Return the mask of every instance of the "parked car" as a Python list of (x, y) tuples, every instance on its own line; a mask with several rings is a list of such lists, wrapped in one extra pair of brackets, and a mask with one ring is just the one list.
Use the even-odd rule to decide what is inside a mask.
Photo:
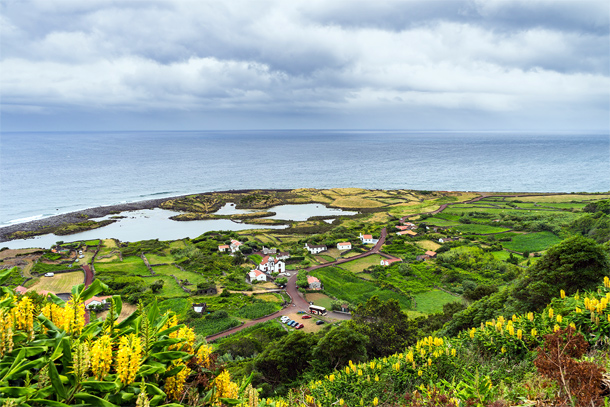
[(54, 275), (54, 273), (52, 272), (47, 272), (49, 273), (45, 273), (44, 276), (47, 277), (53, 277)]
[(300, 329), (304, 327), (304, 325), (303, 324), (299, 324), (294, 328), (299, 329)]
[(325, 323), (325, 322), (321, 320), (317, 320), (319, 321), (316, 321), (316, 325), (321, 325)]
[(313, 317), (310, 315), (304, 315), (303, 314), (302, 319), (309, 319)]
[(292, 321), (290, 325), (291, 327), (295, 327), (298, 323), (296, 321)]
[(290, 318), (286, 316), (282, 316), (281, 318), (281, 322), (284, 323), (286, 323), (289, 319)]

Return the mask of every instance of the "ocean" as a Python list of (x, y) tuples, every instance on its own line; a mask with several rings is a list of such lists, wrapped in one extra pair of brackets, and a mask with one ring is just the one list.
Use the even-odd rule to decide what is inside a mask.
[(2, 133), (0, 141), (0, 226), (92, 207), (193, 193), (237, 189), (267, 188), (271, 189), (355, 187), (374, 189), (458, 190), (469, 191), (538, 192), (610, 192), (610, 139), (608, 134), (470, 132), (341, 131), (288, 131), (87, 132)]

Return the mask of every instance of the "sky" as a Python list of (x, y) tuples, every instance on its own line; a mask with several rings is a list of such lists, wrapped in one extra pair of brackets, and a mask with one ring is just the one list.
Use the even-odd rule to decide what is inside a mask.
[(379, 0), (181, 1), (152, 0), (1, 0), (0, 5), (0, 121), (1, 131), (323, 129), (610, 131), (610, 3), (606, 0)]

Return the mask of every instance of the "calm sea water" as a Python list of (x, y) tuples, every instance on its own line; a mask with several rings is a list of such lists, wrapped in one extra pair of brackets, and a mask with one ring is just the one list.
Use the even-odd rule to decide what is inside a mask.
[(0, 225), (97, 206), (191, 193), (235, 189), (313, 187), (317, 188), (348, 187), (387, 189), (466, 190), (520, 192), (598, 192), (610, 190), (610, 140), (608, 134), (475, 133), (460, 132), (450, 133), (375, 131), (240, 131), (236, 132), (134, 132), (56, 133), (2, 133), (0, 142)]

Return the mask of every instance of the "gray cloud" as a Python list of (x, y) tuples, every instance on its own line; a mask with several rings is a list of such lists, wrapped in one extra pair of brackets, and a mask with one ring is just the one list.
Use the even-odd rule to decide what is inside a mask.
[(188, 125), (200, 128), (213, 122), (224, 129), (236, 125), (236, 117), (253, 127), (325, 127), (374, 126), (440, 128), (444, 120), (454, 126), (463, 117), (462, 127), (503, 126), (531, 127), (558, 126), (607, 128), (610, 90), (608, 4), (604, 1), (499, 0), (441, 1), (230, 1), (59, 1), (39, 0), (1, 3), (2, 73), (2, 115), (6, 128), (27, 128), (24, 119), (56, 123), (52, 116), (69, 118), (69, 112), (102, 118), (115, 117), (117, 127), (126, 122), (148, 124), (147, 115), (167, 118), (166, 128)]

